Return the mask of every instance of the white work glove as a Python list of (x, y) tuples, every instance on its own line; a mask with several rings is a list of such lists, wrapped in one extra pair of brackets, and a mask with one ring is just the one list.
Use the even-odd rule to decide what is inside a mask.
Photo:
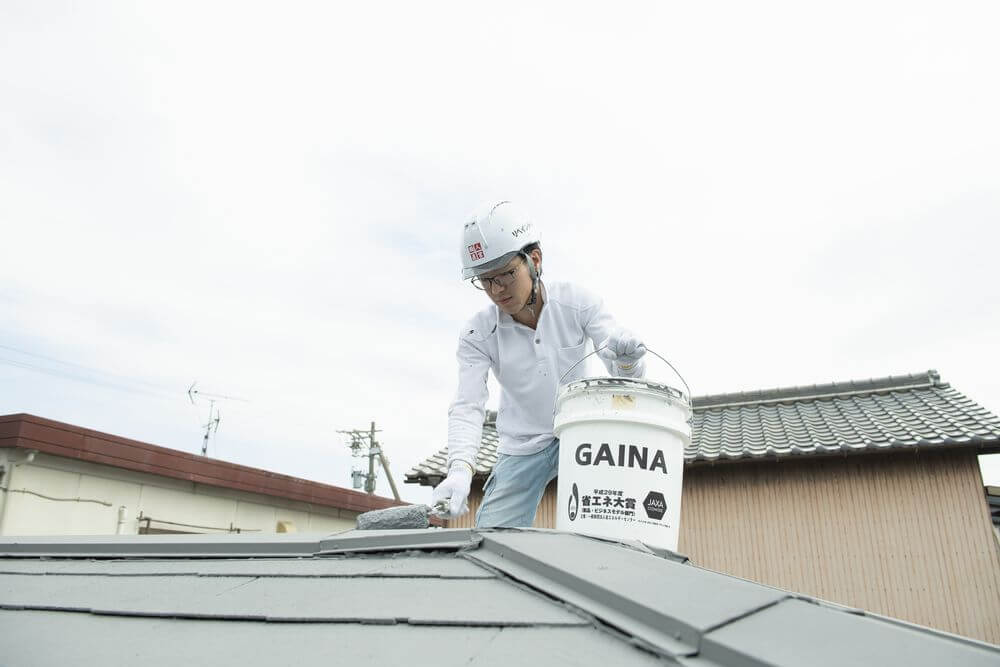
[(432, 492), (432, 506), (443, 500), (448, 500), (450, 517), (456, 518), (468, 512), (467, 501), (470, 491), (473, 474), (472, 467), (463, 461), (454, 461), (450, 467), (448, 476)]
[(631, 373), (634, 369), (636, 364), (646, 352), (643, 342), (633, 333), (625, 329), (617, 329), (600, 345), (599, 358), (614, 362), (620, 370), (626, 373)]

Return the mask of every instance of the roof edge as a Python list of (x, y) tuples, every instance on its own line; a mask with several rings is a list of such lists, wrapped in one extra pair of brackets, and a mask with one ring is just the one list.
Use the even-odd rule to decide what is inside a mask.
[(728, 457), (708, 458), (704, 457), (690, 458), (685, 457), (684, 468), (736, 464), (765, 463), (777, 463), (807, 460), (850, 458), (865, 456), (896, 456), (908, 454), (927, 454), (967, 452), (972, 455), (1000, 454), (1000, 439), (976, 438), (962, 443), (954, 442), (931, 443), (885, 447), (868, 447), (853, 449), (819, 450), (815, 451), (793, 451), (779, 454), (771, 452), (757, 456), (747, 455), (736, 457)]
[(697, 396), (692, 399), (693, 409), (710, 409), (777, 402), (822, 399), (863, 394), (949, 386), (941, 381), (939, 373), (933, 369), (925, 372), (905, 375), (811, 385), (797, 386), (742, 392)]
[(201, 484), (206, 486), (230, 489), (350, 511), (362, 512), (410, 503), (368, 494), (346, 488), (151, 444), (25, 413), (0, 415), (0, 448), (32, 449), (50, 455)]

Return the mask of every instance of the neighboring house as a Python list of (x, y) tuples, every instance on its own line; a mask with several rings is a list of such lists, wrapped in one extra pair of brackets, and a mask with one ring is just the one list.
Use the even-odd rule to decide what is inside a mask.
[(393, 500), (140, 442), (24, 414), (0, 416), (0, 535), (92, 535), (173, 533), (333, 531), (353, 528), (358, 513), (403, 504)]
[(332, 665), (546, 665), (677, 665), (689, 667), (841, 667), (845, 665), (992, 667), (1000, 663), (1000, 648), (813, 599), (697, 567), (674, 553), (553, 531), (432, 529), (389, 531), (350, 531), (333, 535), (220, 535), (128, 537), (0, 538), (0, 627), (3, 631), (3, 662), (18, 666), (56, 665), (229, 666), (303, 664)]
[[(679, 549), (699, 566), (974, 638), (1000, 644), (1000, 549), (993, 535), (977, 456), (1000, 451), (1000, 419), (942, 382), (936, 371), (916, 375), (694, 398), (692, 445), (686, 450)], [(482, 487), (496, 460), (497, 428), (490, 422), (485, 427), (468, 514), (450, 525), (469, 526), (481, 500)], [(434, 485), (445, 476), (446, 452), (442, 450), (407, 473), (407, 482)], [(536, 527), (555, 527), (555, 481), (541, 502)]]

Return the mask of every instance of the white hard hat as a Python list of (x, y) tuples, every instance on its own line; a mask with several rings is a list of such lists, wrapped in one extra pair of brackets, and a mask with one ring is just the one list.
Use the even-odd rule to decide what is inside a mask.
[(501, 201), (481, 208), (464, 223), (461, 251), (463, 279), (469, 279), (504, 266), (520, 251), (525, 247), (540, 241), (538, 230), (528, 217), (509, 201)]

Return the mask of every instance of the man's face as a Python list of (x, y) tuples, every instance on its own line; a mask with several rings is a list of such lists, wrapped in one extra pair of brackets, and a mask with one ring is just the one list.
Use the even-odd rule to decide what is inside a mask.
[[(504, 267), (486, 274), (482, 277), (486, 292), (489, 297), (498, 307), (509, 315), (513, 315), (521, 311), (529, 300), (531, 295), (532, 285), (530, 273), (523, 257), (518, 256)], [(498, 278), (498, 281), (490, 282), (489, 278)]]

